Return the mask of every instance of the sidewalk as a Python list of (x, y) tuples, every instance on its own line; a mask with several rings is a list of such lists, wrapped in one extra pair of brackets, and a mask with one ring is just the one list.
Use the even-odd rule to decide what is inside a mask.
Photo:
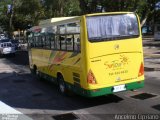
[(144, 64), (145, 71), (160, 71), (160, 64), (158, 64), (147, 62), (145, 60), (145, 66)]
[(160, 58), (160, 47), (150, 46), (144, 46), (143, 49), (144, 53), (144, 57), (147, 58)]
[(14, 109), (1, 101), (0, 102), (0, 120), (34, 120), (28, 117), (22, 113)]
[(160, 71), (160, 41), (146, 40), (143, 41), (144, 48), (143, 46), (144, 54), (144, 60), (145, 66), (144, 64), (145, 70), (146, 71)]
[[(1, 101), (0, 102), (0, 120), (33, 120), (22, 113), (16, 110), (5, 103)], [(0, 63), (1, 68), (0, 66), (0, 72), (1, 72), (0, 76), (0, 80), (4, 81), (13, 76), (14, 73), (15, 75), (18, 71), (22, 71), (21, 69), (15, 70), (17, 69), (14, 69), (10, 66), (6, 64), (7, 65), (1, 64)]]

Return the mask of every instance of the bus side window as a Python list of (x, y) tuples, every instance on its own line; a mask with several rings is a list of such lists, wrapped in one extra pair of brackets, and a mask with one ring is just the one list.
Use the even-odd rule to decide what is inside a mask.
[(30, 47), (33, 48), (34, 46), (34, 39), (35, 38), (31, 37), (29, 43), (30, 43)]
[(41, 48), (41, 38), (42, 37), (38, 36), (38, 47)]
[(74, 51), (76, 51), (80, 52), (81, 50), (80, 37), (80, 35), (78, 34), (76, 35), (74, 35)]
[(35, 47), (34, 46), (34, 37), (31, 38), (31, 42), (30, 45), (31, 43), (31, 48)]
[(37, 47), (39, 48), (40, 41), (39, 40), (39, 36), (35, 36), (35, 38), (36, 44), (35, 42), (36, 46)]
[(56, 35), (56, 40), (55, 38), (56, 42), (56, 49), (59, 50), (60, 50), (60, 35)]
[(33, 39), (33, 47), (36, 47), (36, 40), (34, 36)]
[(67, 40), (72, 42), (68, 42), (67, 45), (67, 50), (70, 50), (78, 52), (80, 51), (80, 23), (76, 21), (75, 22), (69, 23), (66, 25), (66, 29), (67, 27), (66, 31), (68, 35), (73, 36), (68, 38), (70, 38), (70, 41), (69, 39)]
[(50, 37), (51, 41), (51, 49), (55, 49), (55, 35), (53, 35)]
[(66, 40), (67, 49), (68, 51), (72, 51), (73, 49), (73, 43), (74, 35), (67, 35)]
[(66, 50), (66, 39), (65, 35), (60, 35), (60, 39), (59, 37), (60, 42), (61, 50)]
[(42, 43), (42, 47), (45, 48), (45, 37), (46, 36), (42, 35), (42, 41), (41, 39)]
[(46, 41), (46, 46), (45, 47), (46, 49), (50, 49), (51, 47), (51, 41), (50, 36), (46, 35), (46, 39), (45, 43)]

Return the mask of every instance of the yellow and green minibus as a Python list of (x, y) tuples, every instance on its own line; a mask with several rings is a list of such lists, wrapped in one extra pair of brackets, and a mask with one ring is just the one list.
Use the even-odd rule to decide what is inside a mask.
[(61, 93), (66, 94), (70, 91), (72, 91), (80, 95), (88, 97), (93, 97), (111, 94), (118, 92), (130, 90), (133, 90), (144, 87), (144, 65), (143, 56), (142, 39), (140, 23), (137, 14), (130, 12), (108, 12), (106, 13), (98, 13), (72, 17), (66, 17), (54, 18), (41, 21), (38, 26), (35, 26), (30, 29), (30, 34), (28, 35), (29, 57), (30, 63), (30, 67), (33, 72), (39, 76), (52, 81), (58, 84)]

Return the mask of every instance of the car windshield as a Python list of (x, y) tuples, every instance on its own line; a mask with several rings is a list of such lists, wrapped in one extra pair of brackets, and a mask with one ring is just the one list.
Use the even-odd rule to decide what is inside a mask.
[(118, 14), (120, 15), (115, 15), (97, 16), (89, 16), (87, 17), (87, 21), (88, 39), (91, 41), (98, 41), (111, 40), (115, 40), (127, 38), (137, 37), (139, 36), (139, 32), (137, 18), (135, 15), (136, 14)]

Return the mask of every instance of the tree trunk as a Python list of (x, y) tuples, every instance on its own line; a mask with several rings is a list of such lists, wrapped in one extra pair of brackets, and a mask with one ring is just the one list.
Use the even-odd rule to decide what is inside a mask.
[(145, 18), (141, 21), (141, 27), (144, 25), (148, 17), (146, 14)]
[(9, 37), (12, 38), (13, 36), (12, 35), (13, 29), (12, 20), (13, 22), (14, 9), (14, 0), (12, 0), (12, 3), (11, 14), (9, 22)]

